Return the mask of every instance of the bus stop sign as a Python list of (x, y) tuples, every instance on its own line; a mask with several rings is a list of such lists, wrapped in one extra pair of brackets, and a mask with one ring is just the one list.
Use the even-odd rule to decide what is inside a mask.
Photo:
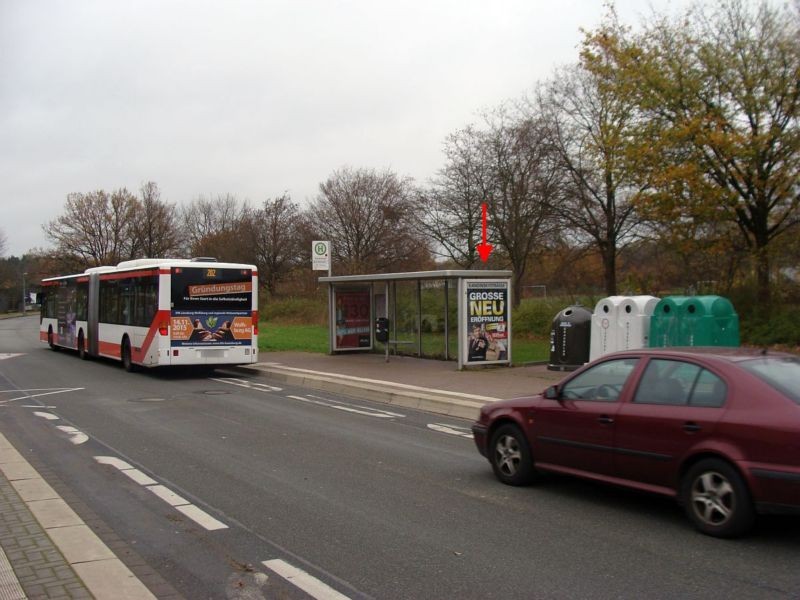
[(312, 241), (312, 270), (319, 270), (330, 271), (330, 241)]

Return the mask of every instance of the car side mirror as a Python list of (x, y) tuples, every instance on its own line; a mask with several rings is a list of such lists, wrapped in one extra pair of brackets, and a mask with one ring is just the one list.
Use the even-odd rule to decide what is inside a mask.
[(557, 386), (554, 385), (547, 388), (542, 396), (546, 399), (557, 400), (561, 397)]

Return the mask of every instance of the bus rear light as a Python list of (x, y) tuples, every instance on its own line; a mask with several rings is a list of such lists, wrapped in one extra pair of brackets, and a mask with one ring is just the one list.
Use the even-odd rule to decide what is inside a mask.
[(160, 335), (165, 337), (169, 335), (169, 322), (164, 321), (160, 323), (158, 331)]
[(258, 311), (252, 311), (252, 319), (253, 335), (258, 335)]

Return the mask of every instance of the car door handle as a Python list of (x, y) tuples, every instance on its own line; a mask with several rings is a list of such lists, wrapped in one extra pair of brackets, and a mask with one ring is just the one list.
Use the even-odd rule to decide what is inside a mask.
[(701, 430), (702, 428), (701, 426), (693, 422), (686, 422), (683, 427), (684, 431), (691, 433), (697, 432)]
[(606, 415), (600, 415), (597, 420), (602, 424), (611, 424), (615, 421), (614, 420), (613, 418)]

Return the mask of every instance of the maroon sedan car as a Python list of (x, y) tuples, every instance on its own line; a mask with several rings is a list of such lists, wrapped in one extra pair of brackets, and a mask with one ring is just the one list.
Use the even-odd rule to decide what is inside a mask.
[(800, 357), (734, 348), (686, 349), (646, 349), (613, 353), (585, 366), (537, 396), (495, 402), (484, 406), (472, 429), (479, 452), (488, 459), (499, 481), (513, 486), (532, 483), (540, 472), (553, 471), (676, 497), (700, 532), (725, 538), (743, 534), (753, 525), (756, 512), (800, 512)]

